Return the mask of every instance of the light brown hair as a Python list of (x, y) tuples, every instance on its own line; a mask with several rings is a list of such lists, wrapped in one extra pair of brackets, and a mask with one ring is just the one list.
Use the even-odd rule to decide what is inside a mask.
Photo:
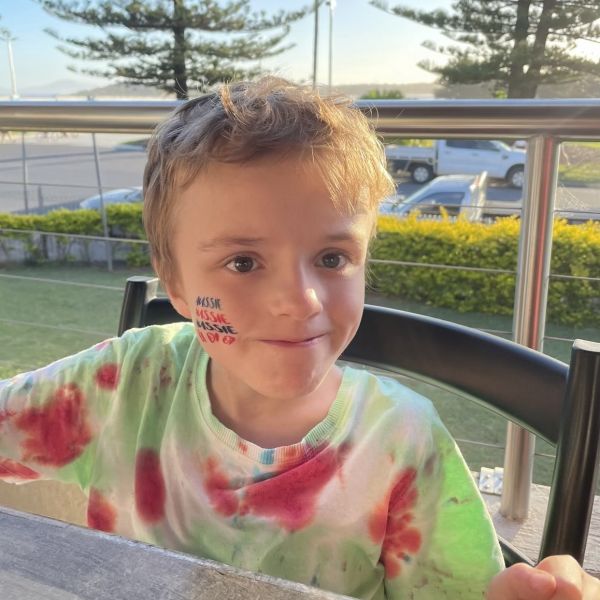
[(173, 230), (172, 219), (178, 194), (211, 162), (244, 163), (271, 157), (281, 158), (289, 154), (298, 154), (316, 164), (331, 195), (332, 202), (342, 210), (376, 212), (379, 200), (393, 192), (393, 183), (386, 170), (383, 146), (378, 140), (364, 115), (345, 98), (337, 96), (322, 97), (310, 88), (294, 84), (280, 78), (269, 76), (254, 82), (241, 82), (224, 85), (220, 90), (189, 101), (179, 107), (157, 127), (148, 147), (148, 158), (144, 173), (144, 224), (149, 242), (154, 266), (162, 282), (171, 282), (177, 271), (170, 244)]

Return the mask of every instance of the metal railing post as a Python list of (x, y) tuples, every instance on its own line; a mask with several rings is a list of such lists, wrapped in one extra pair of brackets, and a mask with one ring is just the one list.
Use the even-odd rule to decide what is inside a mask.
[(21, 143), (22, 165), (23, 194), (25, 214), (29, 214), (28, 187), (28, 178), (27, 157), (25, 139), (25, 132), (21, 132)]
[[(553, 136), (538, 135), (530, 138), (528, 152), (519, 243), (514, 315), (513, 320), (513, 340), (532, 349), (542, 350), (548, 292), (554, 207), (556, 192), (559, 141)], [(535, 436), (511, 422), (507, 429), (503, 489), (500, 511), (505, 517), (516, 520), (527, 518), (532, 477)]]
[[(99, 156), (96, 141), (96, 134), (92, 133), (93, 150), (97, 182), (99, 191), (101, 215), (103, 228), (104, 237), (108, 238), (109, 234), (106, 211), (104, 202), (100, 169)], [(112, 246), (111, 242), (107, 240), (105, 243), (107, 258), (107, 269), (112, 272), (113, 268), (112, 257)]]

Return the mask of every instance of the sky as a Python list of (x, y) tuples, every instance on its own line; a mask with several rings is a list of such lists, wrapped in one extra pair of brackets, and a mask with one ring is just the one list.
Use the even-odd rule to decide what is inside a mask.
[[(371, 6), (367, 0), (337, 0), (333, 18), (332, 43), (333, 85), (358, 83), (397, 84), (432, 82), (435, 76), (419, 68), (416, 64), (423, 59), (443, 62), (443, 57), (424, 48), (423, 41), (447, 42), (437, 31), (384, 12)], [(95, 79), (69, 71), (67, 66), (81, 64), (57, 50), (57, 41), (44, 32), (44, 28), (52, 28), (64, 36), (84, 37), (94, 36), (100, 31), (96, 28), (63, 21), (46, 13), (35, 0), (0, 0), (0, 28), (7, 28), (16, 39), (12, 44), (17, 90), (38, 89), (55, 81), (67, 79), (87, 82), (88, 88), (108, 84), (105, 79)], [(294, 80), (307, 82), (312, 80), (314, 30), (314, 16), (310, 15), (293, 24), (286, 42), (294, 44), (293, 48), (276, 57), (264, 60), (261, 65), (264, 69)], [(320, 14), (318, 50), (318, 82), (324, 84), (328, 83), (329, 34), (329, 8), (321, 7)], [(272, 13), (282, 9), (293, 10), (311, 4), (313, 0), (250, 0), (251, 9)], [(0, 39), (0, 92), (8, 93), (11, 85), (7, 44)], [(404, 5), (425, 10), (450, 7), (453, 0), (402, 0)], [(578, 45), (578, 50), (585, 55), (600, 60), (600, 44), (583, 43)], [(389, 4), (394, 5), (401, 0), (389, 0)]]
[[(365, 83), (394, 84), (434, 81), (435, 77), (415, 65), (420, 59), (435, 59), (436, 55), (421, 46), (424, 40), (441, 41), (439, 34), (428, 28), (386, 13), (369, 5), (368, 0), (337, 0), (333, 18), (332, 46), (333, 84)], [(66, 67), (77, 62), (61, 53), (56, 47), (58, 42), (43, 31), (50, 27), (63, 35), (82, 36), (95, 35), (98, 30), (92, 27), (72, 24), (49, 15), (33, 0), (0, 0), (0, 26), (9, 30), (16, 39), (12, 44), (17, 86), (17, 90), (38, 87), (63, 79), (91, 80), (89, 76), (74, 74)], [(293, 24), (286, 42), (295, 44), (294, 48), (278, 56), (263, 61), (261, 67), (298, 81), (308, 81), (312, 79), (314, 29), (314, 15)], [(329, 8), (323, 7), (320, 11), (318, 50), (318, 81), (324, 84), (328, 81), (329, 26)], [(313, 0), (251, 0), (251, 8), (269, 13), (283, 9), (298, 9)], [(0, 39), (0, 89), (10, 89), (10, 76), (7, 44)], [(452, 0), (407, 0), (405, 4), (423, 9), (448, 8)], [(106, 80), (94, 80), (100, 84), (106, 84)]]

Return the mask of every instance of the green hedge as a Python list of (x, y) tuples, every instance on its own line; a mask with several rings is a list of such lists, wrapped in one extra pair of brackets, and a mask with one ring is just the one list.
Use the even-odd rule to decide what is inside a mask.
[[(99, 236), (103, 236), (103, 227), (100, 213), (95, 210), (81, 209), (77, 210), (59, 209), (44, 215), (19, 215), (0, 213), (0, 228), (16, 230), (33, 230), (45, 232)], [(114, 204), (106, 207), (109, 235), (116, 237), (134, 239), (145, 239), (142, 221), (142, 204)], [(40, 262), (46, 258), (46, 236), (32, 236), (28, 233), (10, 233), (0, 232), (0, 250), (8, 259), (10, 255), (10, 248), (7, 240), (16, 239), (23, 241), (27, 262)], [(150, 264), (147, 246), (136, 244), (128, 246), (125, 258), (128, 264), (135, 266), (146, 266)], [(68, 260), (73, 243), (80, 243), (86, 255), (91, 241), (79, 240), (66, 236), (53, 236), (57, 243), (59, 259)]]
[[(496, 314), (511, 315), (513, 309), (520, 221), (514, 218), (501, 219), (492, 224), (471, 223), (464, 220), (425, 221), (412, 216), (402, 220), (391, 217), (379, 217), (379, 235), (371, 248), (371, 258), (407, 262), (506, 270), (510, 273), (491, 273), (453, 269), (377, 264), (370, 265), (369, 284), (376, 292), (465, 312), (475, 311)], [(561, 275), (600, 278), (600, 224), (568, 225), (565, 221), (556, 220), (554, 227), (551, 273)], [(576, 325), (589, 324), (600, 325), (600, 281), (550, 278), (548, 318), (554, 322)], [(44, 215), (22, 215), (0, 214), (0, 228), (94, 235), (103, 235), (100, 214), (92, 210), (58, 210)], [(112, 236), (144, 240), (140, 203), (107, 206), (108, 223)], [(44, 236), (15, 233), (1, 233), (0, 248), (8, 256), (7, 238), (18, 238), (24, 242), (29, 261), (44, 260)], [(129, 265), (144, 266), (149, 264), (148, 247), (135, 244), (127, 248), (126, 259)], [(72, 238), (59, 238), (59, 251), (62, 258), (68, 259)]]
[[(371, 257), (375, 259), (516, 271), (520, 221), (515, 218), (501, 219), (492, 224), (470, 223), (463, 219), (453, 222), (448, 219), (440, 221), (419, 220), (415, 216), (402, 220), (382, 216), (379, 221), (379, 233), (371, 248)], [(511, 315), (513, 310), (516, 276), (512, 273), (494, 273), (438, 268), (372, 264), (369, 275), (370, 286), (377, 292), (465, 312), (475, 311), (494, 314)], [(554, 224), (551, 274), (600, 278), (600, 224), (590, 222), (583, 225), (570, 225), (558, 219)], [(548, 318), (555, 322), (573, 325), (591, 324), (600, 326), (600, 281), (551, 278), (549, 289)]]

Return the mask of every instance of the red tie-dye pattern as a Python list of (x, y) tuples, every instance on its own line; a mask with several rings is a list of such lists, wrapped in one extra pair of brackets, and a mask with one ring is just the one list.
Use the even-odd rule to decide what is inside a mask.
[(83, 394), (76, 384), (68, 384), (59, 388), (48, 403), (42, 407), (33, 407), (25, 410), (15, 417), (15, 423), (18, 429), (26, 433), (27, 437), (21, 442), (23, 460), (36, 462), (44, 465), (63, 466), (79, 456), (91, 439), (91, 430), (86, 418)]
[(118, 386), (119, 370), (117, 363), (108, 363), (103, 365), (96, 371), (95, 378), (96, 383), (101, 389), (114, 390)]
[(89, 497), (87, 511), (87, 521), (88, 527), (107, 532), (114, 532), (116, 523), (117, 513), (116, 508), (96, 489), (92, 487)]
[(403, 563), (406, 557), (417, 552), (421, 545), (421, 535), (417, 528), (411, 526), (414, 517), (411, 512), (418, 498), (418, 493), (415, 486), (416, 472), (414, 468), (408, 468), (399, 475), (391, 491), (389, 498), (377, 505), (369, 519), (368, 526), (371, 539), (376, 543), (382, 543), (381, 561), (384, 565), (387, 579), (397, 577), (401, 572)]
[(237, 513), (241, 515), (251, 514), (275, 518), (281, 526), (290, 531), (297, 530), (308, 525), (314, 517), (315, 507), (318, 495), (335, 474), (339, 473), (348, 448), (344, 446), (337, 449), (326, 448), (306, 462), (298, 465), (286, 472), (277, 474), (273, 477), (250, 485), (244, 489), (244, 498), (240, 500), (236, 491), (214, 457), (209, 458), (203, 465), (204, 486), (211, 502), (216, 511), (225, 516), (232, 516)]
[(107, 339), (93, 346), (93, 350), (94, 349), (98, 351), (103, 349), (109, 346), (110, 345), (112, 340), (111, 339)]
[(137, 511), (141, 519), (149, 524), (155, 523), (163, 518), (165, 513), (166, 490), (159, 457), (156, 451), (152, 449), (139, 449), (136, 459), (135, 474), (135, 499)]
[(39, 478), (40, 474), (24, 465), (9, 459), (0, 459), (0, 479), (13, 480), (34, 480)]
[(164, 365), (160, 368), (159, 377), (159, 387), (163, 388), (169, 386), (172, 382), (172, 378), (169, 372), (169, 366)]
[(207, 494), (212, 505), (217, 512), (225, 516), (232, 516), (238, 509), (238, 499), (234, 490), (230, 489), (230, 485), (226, 475), (219, 467), (217, 460), (213, 457), (209, 457), (203, 465), (204, 485)]
[(16, 413), (14, 411), (8, 410), (1, 410), (0, 413), (0, 426), (6, 421), (7, 421), (14, 417)]
[(329, 447), (324, 449), (309, 460), (291, 469), (272, 478), (256, 483), (248, 488), (240, 507), (240, 514), (251, 513), (261, 516), (273, 517), (279, 522), (281, 526), (290, 531), (298, 530), (308, 525), (314, 517), (316, 503), (319, 494), (336, 473), (340, 472), (347, 449), (345, 446), (335, 449)]
[(377, 544), (381, 543), (384, 537), (386, 530), (388, 515), (388, 504), (387, 499), (377, 505), (369, 517), (368, 526), (369, 534), (372, 541)]

